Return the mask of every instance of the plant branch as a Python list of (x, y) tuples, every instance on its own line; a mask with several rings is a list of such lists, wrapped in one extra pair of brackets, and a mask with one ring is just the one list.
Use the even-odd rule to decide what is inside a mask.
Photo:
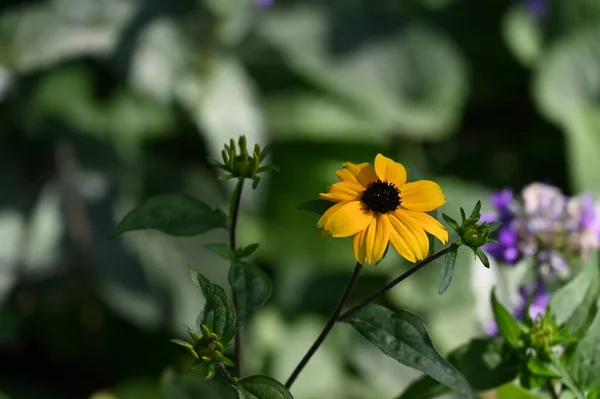
[(216, 363), (215, 364), (217, 368), (218, 368), (220, 372), (230, 385), (235, 386), (235, 381), (234, 379), (227, 369), (223, 363), (218, 362)]
[(340, 322), (347, 319), (365, 307), (407, 278), (428, 264), (446, 254), (451, 249), (451, 245), (447, 247), (416, 264), (411, 268), (365, 299), (342, 314), (338, 316), (336, 321)]
[(555, 391), (550, 379), (549, 378), (546, 382), (546, 385), (551, 397), (554, 399), (559, 399), (559, 396), (556, 391)]
[(330, 316), (324, 328), (321, 333), (297, 366), (285, 384), (286, 388), (290, 388), (303, 369), (324, 341), (335, 324), (338, 317), (349, 297), (350, 293), (354, 286), (358, 278), (360, 271), (363, 265), (357, 262), (349, 281), (333, 312)]
[[(229, 245), (231, 250), (235, 253), (236, 249), (236, 229), (243, 189), (244, 179), (240, 178), (235, 188), (230, 207)], [(241, 346), (241, 332), (239, 329), (235, 335), (234, 348), (234, 374), (239, 377), (241, 374), (242, 351)], [(236, 293), (232, 289), (232, 300), (236, 313), (238, 308), (238, 298)]]

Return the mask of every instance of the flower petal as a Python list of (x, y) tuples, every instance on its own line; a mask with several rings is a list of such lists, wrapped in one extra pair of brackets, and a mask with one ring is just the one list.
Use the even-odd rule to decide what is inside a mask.
[(406, 183), (407, 175), (406, 170), (402, 164), (396, 162), (391, 159), (386, 157), (381, 154), (378, 154), (375, 159), (375, 170), (380, 180), (385, 181), (392, 183), (398, 187)]
[(422, 228), (415, 226), (415, 222), (401, 211), (398, 210), (389, 214), (389, 219), (392, 229), (390, 232), (390, 242), (394, 248), (401, 256), (414, 263), (419, 260), (423, 260), (428, 255), (429, 249), (429, 241), (425, 232)]
[(362, 264), (375, 264), (383, 257), (386, 248), (388, 244), (391, 227), (387, 215), (380, 214), (376, 214), (367, 228), (355, 236), (353, 240), (353, 251), (358, 262)]
[(425, 212), (434, 210), (440, 207), (446, 203), (445, 198), (440, 186), (435, 182), (427, 180), (421, 180), (419, 181), (407, 183), (399, 187), (402, 202), (401, 205), (406, 208), (412, 210)]
[(359, 200), (364, 190), (363, 186), (356, 182), (347, 181), (343, 181), (329, 186), (326, 193), (320, 194), (320, 198), (328, 201), (337, 202)]
[(414, 221), (415, 226), (423, 229), (437, 238), (444, 244), (448, 241), (449, 237), (448, 232), (442, 224), (437, 220), (428, 214), (422, 212), (418, 212), (400, 208), (396, 212), (401, 212), (410, 216)]
[(345, 181), (352, 181), (360, 184), (366, 187), (370, 183), (378, 180), (378, 178), (374, 168), (367, 163), (353, 164), (349, 162), (343, 163), (343, 168), (336, 171), (336, 175), (340, 180)]
[(323, 228), (327, 231), (334, 237), (346, 237), (354, 235), (363, 230), (370, 224), (373, 218), (373, 213), (367, 210), (360, 201), (347, 201), (335, 204), (324, 213), (317, 223), (317, 227)]

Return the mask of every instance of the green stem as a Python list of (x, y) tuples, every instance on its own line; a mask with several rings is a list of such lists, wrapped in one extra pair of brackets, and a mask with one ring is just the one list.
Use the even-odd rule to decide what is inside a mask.
[(350, 293), (358, 278), (362, 266), (360, 263), (356, 263), (353, 273), (341, 297), (340, 298), (336, 307), (330, 316), (324, 328), (321, 333), (297, 366), (285, 384), (286, 388), (290, 388), (303, 369), (324, 341), (335, 324), (338, 317), (346, 302), (349, 297)]
[[(244, 179), (240, 178), (235, 188), (230, 207), (230, 217), (229, 240), (230, 249), (235, 253), (236, 249), (236, 229), (242, 195)], [(234, 347), (234, 374), (241, 377), (241, 363), (242, 359), (241, 336), (241, 330), (238, 330), (235, 336)], [(238, 307), (238, 298), (236, 293), (232, 289), (232, 299), (235, 310), (237, 311)]]
[(559, 395), (555, 391), (550, 379), (546, 381), (546, 385), (551, 397), (554, 399), (559, 399)]
[(218, 362), (216, 363), (215, 364), (217, 368), (218, 368), (220, 372), (230, 385), (235, 386), (235, 381), (234, 379), (227, 369), (223, 363)]
[(347, 319), (368, 305), (407, 278), (428, 264), (446, 254), (453, 245), (447, 247), (416, 264), (410, 269), (375, 292), (365, 299), (342, 314), (338, 316), (336, 321), (340, 322)]

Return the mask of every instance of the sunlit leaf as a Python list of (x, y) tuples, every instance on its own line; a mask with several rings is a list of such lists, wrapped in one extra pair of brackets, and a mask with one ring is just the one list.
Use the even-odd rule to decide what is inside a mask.
[(465, 377), (450, 363), (437, 352), (427, 332), (424, 319), (412, 313), (403, 310), (393, 311), (379, 305), (369, 305), (347, 321), (351, 325), (368, 340), (385, 354), (405, 365), (422, 371), (467, 398), (476, 398), (475, 394)]
[[(447, 360), (462, 373), (476, 391), (484, 391), (492, 389), (513, 380), (517, 376), (518, 368), (518, 360), (514, 355), (507, 351), (506, 342), (501, 338), (481, 338), (475, 339), (460, 347), (448, 355)], [(411, 384), (397, 399), (432, 399), (450, 392), (450, 389), (428, 376), (424, 376)]]
[(581, 340), (577, 344), (571, 360), (569, 370), (574, 379), (581, 388), (586, 389), (592, 388), (600, 386), (600, 311), (596, 315), (591, 325)]
[(345, 98), (368, 115), (367, 120), (377, 121), (379, 125), (388, 126), (396, 132), (418, 138), (437, 137), (451, 134), (460, 114), (467, 92), (466, 65), (454, 44), (446, 37), (432, 28), (421, 24), (407, 26), (399, 33), (366, 42), (350, 51), (339, 54), (332, 52), (326, 44), (331, 42), (334, 24), (323, 9), (307, 6), (299, 6), (291, 10), (272, 10), (259, 27), (261, 33), (282, 52), (286, 60), (293, 68), (324, 88)]
[(523, 346), (522, 336), (525, 327), (517, 320), (513, 316), (497, 299), (494, 290), (491, 294), (492, 309), (494, 316), (494, 318), (502, 335), (513, 348), (519, 348)]
[(119, 235), (129, 231), (149, 229), (154, 229), (173, 236), (192, 236), (199, 235), (220, 227), (225, 227), (223, 219), (211, 208), (202, 201), (184, 194), (162, 194), (148, 199), (128, 213), (113, 231), (111, 235)]
[(270, 377), (259, 375), (255, 375), (239, 379), (235, 387), (238, 393), (238, 399), (293, 399), (292, 395), (284, 385)]
[(597, 307), (597, 303), (600, 295), (600, 277), (598, 257), (598, 253), (594, 251), (588, 254), (588, 258), (582, 271), (572, 280), (553, 294), (550, 300), (550, 308), (552, 313), (555, 317), (558, 325), (566, 325), (572, 333), (577, 333), (586, 323)]

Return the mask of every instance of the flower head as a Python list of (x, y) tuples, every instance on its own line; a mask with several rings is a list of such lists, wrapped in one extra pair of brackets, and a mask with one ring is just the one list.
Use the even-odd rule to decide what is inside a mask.
[(498, 232), (497, 243), (486, 245), (484, 249), (495, 258), (507, 264), (514, 264), (522, 258), (533, 258), (539, 274), (551, 278), (568, 276), (570, 271), (569, 262), (575, 257), (585, 258), (589, 251), (600, 248), (600, 220), (590, 195), (567, 198), (557, 187), (540, 183), (532, 183), (524, 188), (518, 201), (514, 200), (510, 191), (506, 190), (492, 196), (490, 202), (495, 206), (495, 215), (486, 215), (487, 220), (498, 220), (503, 223)]
[(442, 224), (426, 213), (442, 206), (445, 202), (445, 197), (439, 185), (429, 180), (407, 182), (407, 174), (404, 166), (378, 153), (375, 159), (374, 167), (367, 163), (355, 164), (347, 162), (335, 174), (341, 181), (328, 187), (326, 193), (320, 194), (322, 199), (336, 203), (325, 212), (316, 225), (334, 237), (353, 237), (353, 252), (358, 262), (363, 263), (375, 264), (381, 259), (389, 242), (401, 256), (412, 262), (425, 259), (429, 251), (429, 241), (426, 233), (430, 233), (444, 243), (448, 241), (448, 233)]

